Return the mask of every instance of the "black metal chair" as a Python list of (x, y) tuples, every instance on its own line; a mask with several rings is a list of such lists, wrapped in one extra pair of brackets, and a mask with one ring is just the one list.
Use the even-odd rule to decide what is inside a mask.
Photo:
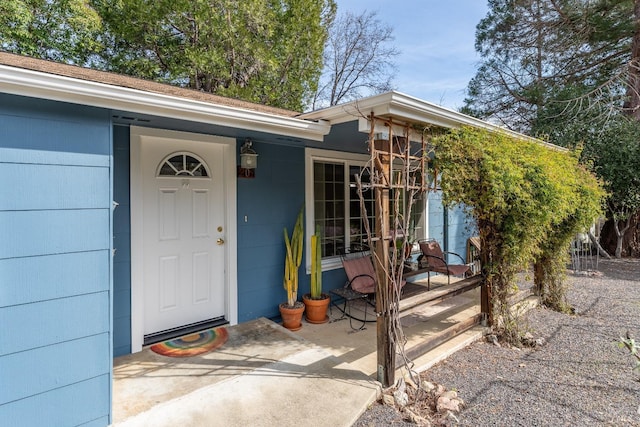
[[(464, 276), (470, 270), (470, 266), (466, 264), (462, 256), (456, 253), (442, 250), (438, 242), (434, 239), (420, 240), (419, 245), (421, 249), (422, 253), (419, 258), (419, 262), (425, 260), (428, 271), (428, 290), (430, 290), (430, 271), (447, 274), (448, 284), (450, 284), (450, 276)], [(462, 262), (462, 264), (449, 264), (446, 258), (446, 254), (456, 255)]]
[[(333, 298), (334, 304), (343, 314), (339, 320), (349, 316), (350, 321), (350, 325), (353, 330), (363, 330), (367, 322), (371, 322), (375, 321), (375, 317), (371, 320), (367, 319), (369, 305), (375, 308), (373, 301), (376, 287), (375, 272), (373, 264), (369, 255), (359, 254), (351, 256), (342, 255), (342, 264), (347, 276), (347, 281), (343, 287), (329, 291), (343, 300), (343, 307), (341, 308)], [(364, 301), (364, 318), (357, 317), (352, 314), (352, 304), (359, 300)], [(359, 328), (355, 328), (352, 323), (354, 319), (363, 323)]]

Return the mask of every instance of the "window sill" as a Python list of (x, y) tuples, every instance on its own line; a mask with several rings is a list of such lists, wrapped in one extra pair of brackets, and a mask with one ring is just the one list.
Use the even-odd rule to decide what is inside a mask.
[[(337, 269), (342, 268), (342, 262), (341, 257), (337, 256), (339, 257), (335, 257), (324, 259), (322, 261), (322, 271), (328, 271)], [(306, 264), (306, 274), (310, 274), (311, 272), (311, 267), (309, 263), (307, 266)]]

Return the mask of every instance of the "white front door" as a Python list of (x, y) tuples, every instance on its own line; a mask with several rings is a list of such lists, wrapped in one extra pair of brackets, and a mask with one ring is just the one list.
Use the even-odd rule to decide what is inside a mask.
[(211, 319), (225, 316), (225, 271), (226, 259), (225, 242), (227, 231), (225, 222), (224, 165), (224, 145), (212, 143), (158, 138), (149, 138), (141, 140), (140, 155), (141, 163), (143, 224), (142, 237), (144, 292), (144, 335), (151, 334)]

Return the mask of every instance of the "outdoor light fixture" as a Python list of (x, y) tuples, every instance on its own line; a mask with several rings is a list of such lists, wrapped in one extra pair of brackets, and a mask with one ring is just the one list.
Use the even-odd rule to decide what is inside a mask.
[(258, 155), (252, 148), (252, 142), (250, 138), (247, 138), (242, 146), (240, 150), (240, 165), (238, 168), (238, 176), (246, 178), (255, 178), (255, 170), (257, 167), (257, 159)]

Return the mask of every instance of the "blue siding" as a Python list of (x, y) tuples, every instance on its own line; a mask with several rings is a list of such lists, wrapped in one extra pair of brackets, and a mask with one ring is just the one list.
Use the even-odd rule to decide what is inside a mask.
[[(264, 144), (255, 142), (253, 147), (260, 155), (259, 166), (254, 179), (238, 179), (238, 309), (240, 322), (246, 321), (262, 316), (273, 317), (278, 315), (278, 305), (286, 299), (286, 293), (282, 285), (284, 266), (284, 252), (283, 229), (285, 225), (290, 231), (293, 226), (298, 212), (304, 201), (304, 148)], [(304, 275), (301, 267), (300, 292), (308, 291), (308, 276)]]
[[(0, 211), (12, 210), (55, 209), (77, 208), (92, 209), (98, 209), (104, 207), (105, 193), (108, 193), (110, 176), (108, 168), (85, 167), (78, 166), (13, 164), (15, 163), (1, 163), (0, 168), (0, 182), (6, 183), (13, 182), (10, 186), (3, 186), (0, 192)], [(77, 199), (76, 192), (87, 195), (81, 200)], [(43, 176), (50, 177), (47, 181), (42, 181)], [(20, 176), (21, 180), (15, 180), (16, 176)], [(29, 197), (23, 197), (28, 193)], [(74, 191), (70, 192), (71, 187)]]
[(26, 426), (47, 424), (52, 425), (106, 425), (110, 422), (111, 382), (111, 298), (111, 127), (109, 113), (104, 110), (1, 94), (0, 99), (0, 181), (4, 183), (0, 188), (0, 294), (0, 415), (3, 424)]
[(358, 120), (333, 125), (329, 133), (322, 142), (316, 142), (312, 141), (307, 144), (308, 147), (320, 148), (320, 149), (340, 151), (364, 154), (368, 154), (368, 133), (358, 132)]
[(114, 200), (119, 204), (113, 214), (113, 245), (116, 251), (113, 264), (114, 282), (114, 302), (113, 306), (114, 338), (114, 357), (131, 353), (131, 282), (130, 241), (131, 237), (130, 222), (130, 134), (129, 127), (121, 126), (114, 126)]
[[(474, 233), (474, 228), (472, 219), (467, 214), (462, 206), (457, 206), (448, 210), (447, 214), (448, 216), (448, 225), (447, 236), (448, 242), (447, 246), (449, 251), (460, 254), (466, 262), (467, 241)], [(450, 262), (459, 262), (459, 259), (456, 261), (457, 257), (449, 259)]]
[(2, 163), (61, 165), (100, 166), (108, 168), (110, 164), (110, 131), (105, 126), (109, 114), (87, 107), (71, 106), (67, 104), (57, 103), (10, 95), (0, 94), (0, 145), (2, 149)]
[(24, 399), (0, 406), (0, 418), (5, 426), (40, 427), (44, 425), (57, 426), (75, 426), (87, 424), (94, 426), (105, 426), (110, 424), (109, 415), (97, 415), (110, 413), (110, 404), (109, 399), (98, 398), (104, 394), (104, 390), (110, 388), (111, 376), (107, 374), (99, 376), (66, 386), (57, 388), (41, 394), (36, 394)]
[(428, 192), (428, 231), (427, 236), (436, 240), (443, 244), (444, 240), (444, 208), (442, 204), (441, 192)]
[[(7, 307), (0, 309), (0, 324), (12, 326), (3, 327), (0, 331), (0, 357), (58, 343), (109, 331), (109, 297), (108, 292), (100, 292), (91, 294)], [(19, 323), (14, 319), (20, 319)]]
[(85, 252), (95, 250), (104, 250), (110, 248), (109, 229), (110, 208), (101, 209), (78, 209), (27, 211), (0, 211), (0, 239), (3, 243), (0, 247), (0, 259), (77, 252)]
[[(42, 393), (51, 389), (69, 385), (101, 375), (109, 369), (108, 362), (102, 355), (109, 353), (108, 338), (101, 334), (38, 348), (31, 351), (14, 353), (0, 359), (0, 372), (23, 372), (19, 381), (14, 384), (12, 388), (4, 387), (0, 388), (0, 404), (27, 398), (32, 395)], [(86, 364), (82, 359), (92, 355), (96, 360), (100, 360), (101, 364)], [(37, 365), (38, 369), (30, 371), (20, 371), (25, 363), (31, 365)]]
[[(467, 214), (462, 206), (457, 206), (447, 209), (445, 209), (442, 203), (442, 196), (440, 192), (429, 192), (429, 222), (428, 237), (436, 239), (447, 251), (458, 253), (466, 260), (467, 239), (476, 233), (473, 220)], [(451, 262), (459, 262), (456, 256), (450, 259)]]
[(107, 261), (109, 257), (109, 250), (73, 253), (21, 258), (0, 259), (0, 277), (2, 281), (0, 288), (0, 308), (9, 306), (26, 304), (42, 301), (65, 298), (88, 293), (107, 291), (109, 287), (109, 267)]

